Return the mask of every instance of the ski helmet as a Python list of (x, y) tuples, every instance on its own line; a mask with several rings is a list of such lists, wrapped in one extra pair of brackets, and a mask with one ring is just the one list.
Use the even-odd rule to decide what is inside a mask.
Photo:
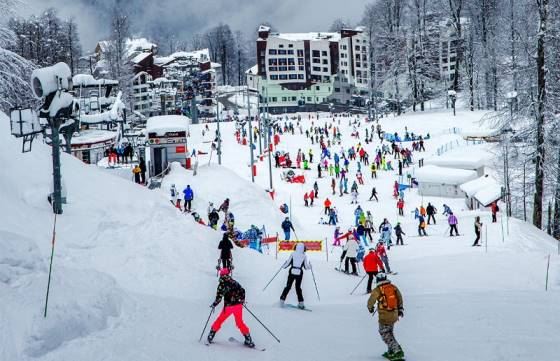
[(383, 272), (379, 272), (376, 276), (376, 282), (379, 283), (387, 280), (387, 275)]

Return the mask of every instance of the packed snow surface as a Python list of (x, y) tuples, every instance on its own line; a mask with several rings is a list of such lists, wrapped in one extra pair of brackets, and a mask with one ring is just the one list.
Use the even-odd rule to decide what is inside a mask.
[[(174, 166), (160, 188), (153, 191), (62, 154), (62, 172), (68, 193), (63, 215), (57, 217), (55, 249), (47, 319), (43, 317), (54, 219), (46, 198), (51, 186), (50, 148), (36, 140), (31, 153), (21, 154), (21, 143), (10, 136), (8, 118), (0, 113), (0, 162), (3, 166), (0, 189), (0, 360), (68, 361), (131, 360), (312, 360), (384, 360), (380, 355), (387, 349), (377, 334), (377, 320), (366, 311), (365, 283), (360, 285), (354, 295), (349, 295), (360, 279), (334, 271), (342, 250), (330, 246), (334, 227), (320, 224), (325, 196), (338, 208), (342, 230), (354, 225), (353, 206), (349, 196), (332, 195), (329, 176), (317, 179), (316, 157), (311, 171), (295, 170), (306, 175), (306, 184), (290, 184), (279, 179), (283, 169), (272, 168), (274, 201), (265, 190), (269, 187), (267, 158), (257, 161), (256, 183), (251, 183), (248, 147), (236, 143), (233, 123), (221, 123), (223, 154), (221, 167), (206, 140), (215, 130), (215, 123), (203, 137), (201, 125), (190, 125), (191, 143), (208, 155), (200, 155), (198, 174)], [(359, 204), (373, 213), (376, 226), (386, 217), (393, 225), (400, 221), (406, 234), (404, 246), (392, 247), (388, 253), (392, 269), (399, 274), (388, 277), (403, 291), (405, 315), (396, 325), (395, 333), (409, 360), (423, 361), (479, 361), (556, 359), (560, 340), (560, 267), (556, 241), (528, 224), (499, 214), (498, 223), (491, 223), (488, 210), (469, 211), (462, 199), (420, 197), (415, 189), (405, 191), (405, 216), (398, 216), (391, 188), (398, 175), (393, 171), (380, 171), (374, 180), (363, 166), (365, 185), (359, 187)], [(209, 314), (217, 283), (215, 267), (221, 233), (195, 223), (192, 217), (176, 210), (169, 200), (169, 186), (174, 183), (179, 189), (189, 183), (194, 188), (194, 208), (205, 218), (208, 201), (218, 206), (228, 196), (239, 228), (265, 225), (269, 234), (280, 232), (280, 204), (289, 203), (298, 238), (327, 241), (329, 253), (309, 253), (321, 299), (316, 295), (310, 272), (304, 274), (303, 289), (306, 304), (313, 312), (279, 308), (277, 302), (287, 276), (283, 270), (263, 293), (263, 288), (290, 253), (276, 254), (273, 246), (262, 254), (250, 249), (234, 249), (234, 276), (247, 290), (247, 305), (282, 341), (278, 344), (247, 311), (244, 317), (258, 346), (267, 348), (266, 352), (256, 352), (226, 341), (231, 336), (242, 338), (230, 319), (216, 336), (216, 344), (209, 347), (197, 342)], [(428, 155), (452, 137), (445, 130), (457, 125), (474, 128), (484, 113), (459, 111), (456, 118), (444, 111), (384, 118), (380, 121), (385, 131), (403, 133), (405, 126), (416, 133), (433, 134), (426, 144)], [(417, 224), (412, 211), (428, 201), (438, 207), (437, 224), (427, 227), (428, 237), (416, 237)], [(296, 129), (295, 135), (283, 134), (279, 146), (293, 154), (311, 149), (318, 158), (321, 151)], [(449, 237), (441, 203), (449, 204), (458, 218), (460, 237)], [(481, 216), (483, 224), (483, 247), (472, 247), (474, 216)], [(350, 137), (349, 118), (343, 118), (339, 124), (345, 149), (361, 141)], [(303, 206), (303, 193), (310, 191), (315, 180), (319, 186), (319, 196), (312, 208)], [(303, 114), (303, 128), (332, 121), (326, 113), (318, 121)], [(370, 145), (363, 142), (364, 123), (360, 128), (362, 143), (371, 155), (380, 144), (377, 138)], [(372, 186), (378, 189), (379, 202), (368, 201)], [(544, 288), (549, 254), (550, 264), (548, 291)], [(356, 163), (350, 163), (350, 183), (355, 179)], [(293, 289), (287, 301), (296, 303)], [(424, 155), (414, 153), (415, 162)]]

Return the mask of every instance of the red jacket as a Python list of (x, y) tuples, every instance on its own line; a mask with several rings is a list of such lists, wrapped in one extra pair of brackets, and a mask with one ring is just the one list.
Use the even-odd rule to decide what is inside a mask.
[(378, 244), (376, 248), (376, 252), (379, 257), (383, 257), (387, 256), (385, 248), (383, 244), (384, 243), (378, 243)]
[(307, 200), (309, 196), (307, 195), (309, 194), (305, 193), (303, 198), (305, 199), (303, 200)]
[(397, 208), (402, 209), (404, 206), (404, 201), (400, 200), (397, 202)]
[(315, 195), (314, 190), (311, 190), (309, 193), (309, 197), (311, 200), (315, 198)]
[(324, 203), (324, 206), (330, 208), (331, 204), (331, 201), (328, 199), (326, 199)]
[(368, 272), (379, 272), (380, 270), (384, 270), (384, 266), (381, 260), (375, 251), (371, 251), (364, 257), (363, 262), (363, 266), (365, 271)]

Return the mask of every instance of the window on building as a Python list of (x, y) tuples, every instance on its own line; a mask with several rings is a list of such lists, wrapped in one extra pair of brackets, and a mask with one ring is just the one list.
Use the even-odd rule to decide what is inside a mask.
[(289, 79), (292, 80), (297, 79), (297, 74), (289, 74)]
[(303, 66), (298, 66), (298, 70), (300, 71), (304, 71), (305, 69), (305, 67)]
[(294, 102), (298, 99), (294, 96), (292, 96), (291, 99), (291, 101), (295, 101)]
[(322, 64), (323, 64), (327, 65), (328, 63), (328, 59), (322, 59)]
[(350, 94), (350, 89), (348, 88), (346, 88), (346, 93), (349, 94)]
[(282, 102), (286, 102), (287, 100), (287, 98), (286, 97), (282, 97)]
[(338, 93), (339, 91), (340, 93), (340, 88), (335, 87), (334, 90), (334, 92)]
[(278, 80), (278, 75), (270, 75), (270, 79), (273, 80)]
[(361, 63), (359, 62), (357, 62), (356, 65), (356, 67), (361, 67)]
[(281, 65), (287, 65), (287, 59), (285, 58), (279, 58), (278, 60), (278, 64)]
[(284, 48), (284, 45), (283, 44), (279, 44), (279, 48)]
[(321, 55), (322, 53), (322, 56), (327, 56), (327, 54), (328, 56), (327, 51), (322, 51)]
[(287, 67), (288, 66), (279, 66), (278, 69), (278, 71), (286, 71), (288, 70)]
[(290, 48), (293, 48), (293, 44), (288, 44), (289, 49)]
[(280, 74), (279, 77), (280, 80), (287, 80), (287, 74)]
[(320, 59), (318, 58), (313, 58), (312, 61), (312, 63), (317, 64), (321, 63), (320, 62)]
[(278, 71), (278, 68), (276, 66), (272, 66), (270, 67), (269, 68), (269, 72), (276, 71)]
[(321, 68), (319, 67), (314, 67), (312, 68), (314, 72), (315, 71), (320, 72), (321, 70)]
[(293, 55), (294, 53), (293, 49), (289, 49), (287, 52), (288, 55)]
[(298, 65), (304, 65), (304, 59), (302, 58), (298, 58)]
[(271, 101), (273, 102), (277, 102), (277, 97), (271, 97)]
[(366, 50), (366, 46), (362, 46), (362, 51), (365, 52)]
[(323, 67), (323, 72), (329, 72), (329, 69), (327, 67)]
[(298, 74), (298, 79), (304, 79), (304, 74)]
[(276, 49), (269, 49), (269, 55), (276, 55), (277, 53)]
[(277, 65), (277, 59), (274, 58), (270, 58), (268, 63), (270, 64), (268, 65)]
[(278, 51), (278, 55), (286, 55), (287, 51), (284, 49), (279, 49)]
[(359, 51), (360, 50), (360, 46), (358, 45), (356, 45), (355, 48), (356, 51)]
[(312, 52), (312, 56), (315, 57), (320, 57), (320, 51), (318, 50), (313, 50)]
[(307, 101), (310, 102), (312, 101), (312, 97), (307, 97)]
[(288, 66), (288, 70), (291, 71), (295, 71), (296, 70), (295, 66)]
[(302, 49), (298, 49), (297, 51), (297, 55), (298, 57), (302, 57), (304, 56), (303, 51)]
[(320, 90), (320, 86), (316, 86), (315, 88), (318, 92)]
[(295, 59), (293, 58), (289, 58), (287, 59), (288, 61), (288, 65), (295, 65)]

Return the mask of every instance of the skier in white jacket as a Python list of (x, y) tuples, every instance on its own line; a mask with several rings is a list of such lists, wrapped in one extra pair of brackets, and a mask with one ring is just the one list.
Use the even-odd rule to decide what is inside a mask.
[(352, 266), (352, 275), (357, 275), (356, 260), (357, 255), (358, 251), (358, 244), (354, 236), (352, 234), (348, 236), (348, 239), (343, 249), (343, 259), (345, 256), (345, 268), (344, 272), (349, 274), (349, 262)]
[(302, 309), (305, 308), (303, 295), (301, 287), (303, 276), (303, 269), (311, 269), (312, 267), (305, 253), (305, 245), (302, 243), (297, 243), (295, 250), (288, 259), (282, 266), (285, 269), (290, 267), (286, 286), (280, 297), (282, 307), (290, 290), (295, 280), (296, 293), (298, 300), (298, 307)]

